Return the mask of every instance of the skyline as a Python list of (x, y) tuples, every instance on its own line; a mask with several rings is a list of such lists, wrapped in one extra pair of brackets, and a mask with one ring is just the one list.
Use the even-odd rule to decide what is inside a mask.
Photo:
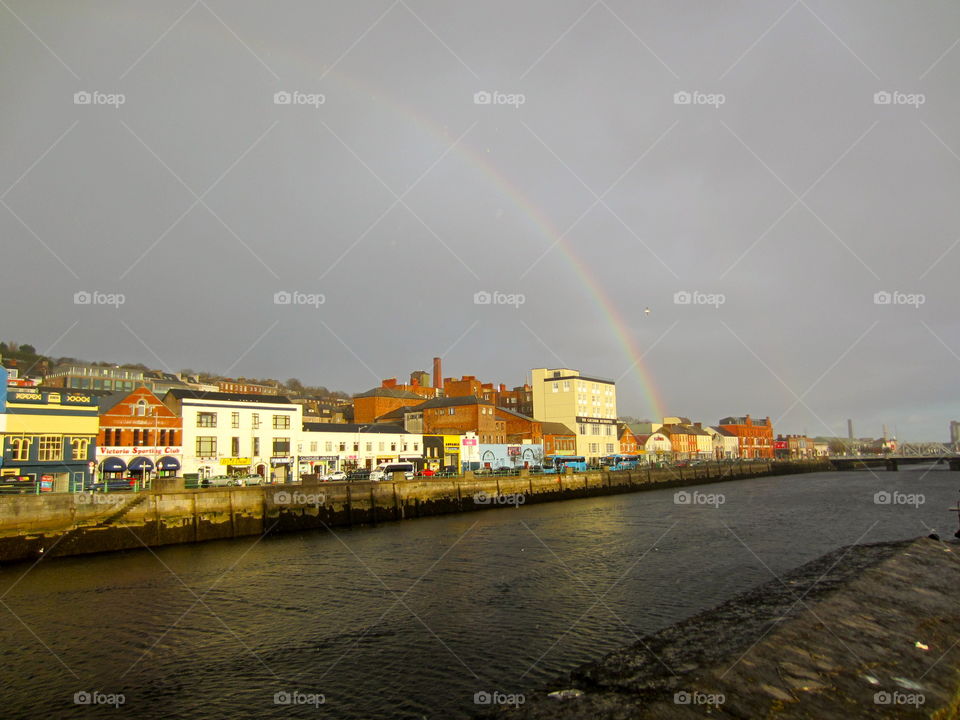
[[(748, 3), (689, 16), (667, 5), (571, 2), (450, 8), (432, 1), (320, 8), (293, 2), (287, 15), (249, 4), (122, 8), (103, 1), (56, 9), (12, 1), (0, 26), (0, 92), (9, 100), (0, 119), (0, 229), (6, 256), (0, 267), (0, 296), (8, 307), (1, 336), (31, 342), (41, 353), (137, 362), (160, 369), (205, 368), (230, 375), (299, 379), (355, 393), (424, 366), (437, 354), (452, 371), (514, 386), (537, 366), (575, 367), (616, 380), (621, 414), (643, 417), (761, 413), (792, 432), (845, 437), (847, 417), (861, 429), (897, 428), (903, 440), (937, 440), (960, 414), (955, 373), (960, 341), (951, 277), (960, 261), (960, 212), (954, 200), (960, 175), (956, 37), (960, 8), (945, 2), (913, 8), (806, 2)], [(123, 295), (123, 305), (74, 302), (77, 292)]]

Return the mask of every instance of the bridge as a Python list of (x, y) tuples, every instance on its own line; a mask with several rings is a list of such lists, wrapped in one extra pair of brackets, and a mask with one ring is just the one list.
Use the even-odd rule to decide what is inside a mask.
[(941, 443), (901, 443), (895, 452), (882, 455), (869, 456), (833, 456), (828, 459), (836, 470), (866, 469), (880, 467), (896, 472), (901, 464), (919, 464), (932, 463), (941, 464), (948, 463), (951, 470), (960, 471), (960, 454), (953, 445)]

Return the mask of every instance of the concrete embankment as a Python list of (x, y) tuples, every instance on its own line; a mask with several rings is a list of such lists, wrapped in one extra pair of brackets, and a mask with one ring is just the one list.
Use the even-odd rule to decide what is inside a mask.
[(285, 532), (376, 523), (435, 515), (660, 488), (718, 482), (752, 477), (828, 470), (830, 465), (815, 463), (714, 463), (685, 468), (641, 470), (633, 472), (592, 472), (560, 475), (529, 475), (477, 478), (468, 477), (373, 483), (324, 483), (185, 490), (167, 486), (140, 493), (20, 495), (0, 496), (0, 563), (31, 560), (45, 554), (63, 556), (258, 535), (271, 532)]
[[(526, 704), (512, 711), (504, 709), (505, 716), (518, 719), (722, 718), (931, 718), (941, 720), (960, 717), (960, 544), (924, 538), (919, 540), (848, 547), (827, 555), (783, 577), (591, 663), (535, 694), (528, 694)], [(569, 690), (566, 700), (551, 698), (549, 691)]]

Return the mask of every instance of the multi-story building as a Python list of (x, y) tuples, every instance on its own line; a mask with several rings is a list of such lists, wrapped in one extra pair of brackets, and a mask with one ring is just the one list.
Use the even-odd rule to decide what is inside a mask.
[(515, 444), (479, 444), (480, 469), (485, 470), (512, 469), (529, 468), (541, 466), (543, 462), (544, 452), (542, 444), (528, 442)]
[(462, 435), (469, 433), (475, 433), (482, 444), (504, 443), (506, 439), (506, 421), (497, 419), (494, 405), (477, 397), (438, 397), (415, 406), (411, 410), (422, 412), (423, 432), (429, 434)]
[(280, 482), (295, 479), (297, 465), (296, 456), (297, 441), (302, 430), (302, 407), (293, 403), (285, 396), (270, 396), (227, 393), (199, 393), (189, 390), (174, 389), (163, 397), (163, 403), (182, 419), (183, 441), (182, 467), (185, 476), (195, 474), (199, 477), (227, 474), (258, 474), (265, 478)]
[(590, 461), (596, 461), (602, 457), (619, 451), (615, 384), (612, 380), (582, 375), (579, 371), (566, 368), (556, 369), (537, 368), (532, 370), (532, 392), (534, 408), (534, 418), (541, 421), (562, 423), (576, 432), (577, 444), (576, 454), (584, 456)]
[(459, 379), (449, 378), (444, 378), (444, 396), (452, 397), (477, 396), (492, 403), (497, 407), (504, 408), (528, 416), (533, 416), (533, 404), (532, 387), (528, 384), (508, 390), (505, 384), (482, 383), (474, 376), (467, 375)]
[[(689, 460), (698, 457), (696, 435), (690, 425), (686, 423), (673, 423), (665, 422), (657, 432), (666, 436), (669, 440), (672, 458), (676, 460)], [(664, 418), (670, 420), (675, 418)]]
[(736, 435), (739, 443), (739, 456), (744, 459), (772, 459), (774, 456), (772, 424), (768, 416), (763, 420), (755, 420), (749, 415), (739, 417), (733, 416), (724, 418), (719, 421), (718, 426)]
[(382, 462), (409, 461), (420, 467), (424, 454), (424, 439), (422, 434), (407, 432), (401, 424), (371, 424), (317, 423), (305, 422), (297, 444), (301, 474), (362, 469), (372, 469)]
[(497, 419), (505, 421), (506, 443), (521, 443), (525, 441), (532, 443), (542, 443), (542, 423), (528, 416), (497, 406), (495, 413)]
[(250, 381), (243, 378), (235, 379), (226, 378), (215, 381), (219, 392), (252, 395), (264, 395), (275, 396), (280, 394), (280, 387), (273, 384), (261, 384)]
[(779, 459), (788, 459), (792, 460), (807, 459), (816, 457), (815, 443), (813, 439), (802, 435), (778, 435), (773, 443), (774, 451), (774, 456)]
[(177, 374), (117, 366), (104, 366), (74, 363), (56, 366), (43, 378), (42, 387), (106, 391), (110, 392), (131, 391), (138, 387), (146, 387), (160, 397), (171, 389), (189, 387)]
[(619, 450), (620, 454), (638, 454), (640, 450), (638, 443), (637, 437), (626, 423), (618, 422), (617, 425), (618, 430)]
[(637, 435), (638, 446), (642, 446), (645, 457), (647, 463), (661, 462), (673, 458), (673, 447), (669, 435), (659, 430), (648, 435)]
[(0, 466), (0, 476), (22, 478), (28, 481), (41, 483), (42, 490), (63, 492), (85, 488), (92, 480), (92, 472), (95, 465), (95, 447), (98, 424), (98, 410), (95, 397), (81, 391), (7, 387), (5, 370), (0, 368), (0, 444), (2, 451)]
[(719, 426), (711, 426), (704, 429), (713, 436), (714, 448), (714, 458), (718, 460), (729, 460), (739, 458), (739, 442), (737, 436), (731, 432)]
[(182, 419), (144, 386), (131, 392), (119, 392), (99, 398), (99, 430), (96, 447), (97, 471), (101, 478), (127, 473), (144, 480), (154, 473), (158, 476), (173, 476), (181, 469), (182, 449)]

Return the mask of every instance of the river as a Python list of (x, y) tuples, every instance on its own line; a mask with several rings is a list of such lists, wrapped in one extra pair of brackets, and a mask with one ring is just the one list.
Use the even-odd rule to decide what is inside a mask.
[(685, 489), (699, 502), (677, 504), (674, 489), (507, 508), (381, 525), (44, 561), (0, 568), (0, 649), (3, 661), (2, 717), (280, 718), (467, 718), (477, 711), (475, 693), (527, 694), (570, 668), (716, 604), (845, 544), (916, 537), (935, 529), (948, 537), (957, 529), (956, 506), (960, 477), (941, 466), (905, 466), (900, 472), (837, 472), (744, 480)]

